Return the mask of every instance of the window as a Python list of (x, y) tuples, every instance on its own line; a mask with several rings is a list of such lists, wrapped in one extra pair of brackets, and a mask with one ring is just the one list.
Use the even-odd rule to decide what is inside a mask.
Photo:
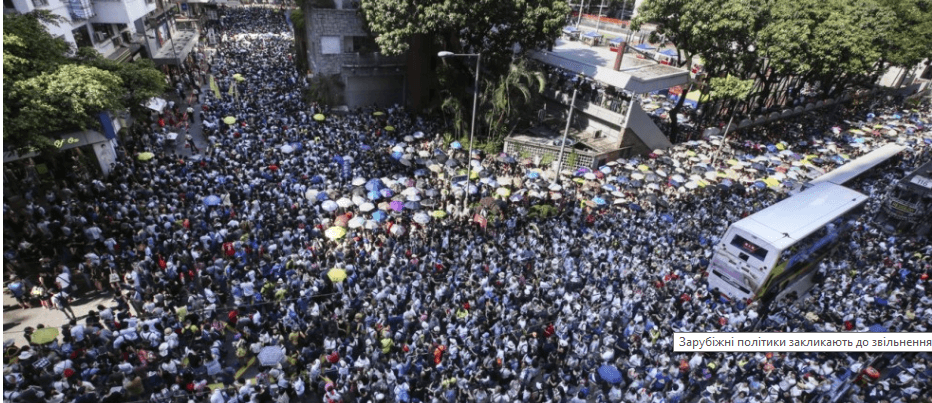
[(337, 36), (322, 36), (321, 39), (321, 54), (337, 54), (342, 53), (341, 44), (341, 38)]
[(4, 7), (10, 9), (15, 9), (15, 4), (11, 1), (13, 0), (4, 0)]
[(39, 7), (48, 6), (48, 0), (32, 0), (33, 4), (35, 7)]
[(748, 254), (762, 261), (764, 260), (768, 253), (768, 251), (762, 247), (759, 246), (736, 234), (731, 241), (731, 245)]

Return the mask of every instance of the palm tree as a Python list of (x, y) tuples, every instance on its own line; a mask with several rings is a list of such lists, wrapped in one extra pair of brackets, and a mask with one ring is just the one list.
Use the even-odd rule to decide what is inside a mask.
[(541, 72), (529, 69), (524, 59), (520, 59), (510, 65), (507, 73), (499, 79), (497, 83), (488, 82), (486, 86), (488, 94), (484, 95), (486, 109), (484, 120), (488, 127), (489, 140), (493, 143), (500, 143), (515, 124), (520, 116), (520, 112), (534, 99), (534, 95), (543, 91), (545, 86), (545, 78)]

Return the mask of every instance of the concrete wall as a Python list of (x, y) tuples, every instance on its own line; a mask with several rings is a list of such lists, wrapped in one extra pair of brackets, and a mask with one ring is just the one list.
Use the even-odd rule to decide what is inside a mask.
[(351, 64), (360, 56), (353, 52), (330, 54), (324, 54), (322, 47), (322, 37), (340, 37), (341, 46), (344, 37), (363, 36), (368, 35), (363, 28), (362, 21), (358, 18), (356, 10), (322, 9), (312, 8), (307, 19), (308, 33), (308, 50), (309, 66), (312, 66), (314, 74), (332, 75), (341, 73), (343, 64)]
[(115, 1), (111, 0), (94, 0), (93, 5), (96, 13), (95, 17), (91, 18), (91, 22), (97, 23), (130, 24), (138, 19), (143, 17), (149, 12), (155, 10), (156, 6), (154, 0), (150, 3), (145, 0), (119, 0)]

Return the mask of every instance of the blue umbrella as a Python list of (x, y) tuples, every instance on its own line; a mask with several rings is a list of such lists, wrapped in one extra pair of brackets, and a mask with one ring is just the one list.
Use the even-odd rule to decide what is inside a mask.
[(460, 149), (462, 148), (462, 144), (460, 142), (456, 141), (453, 141), (450, 146), (455, 149)]
[(333, 160), (333, 162), (335, 162), (338, 164), (342, 165), (344, 162), (344, 160), (342, 156), (338, 155), (334, 155)]
[(377, 191), (370, 191), (367, 194), (367, 198), (370, 200), (374, 200), (372, 201), (378, 200), (381, 198), (381, 194)]
[(372, 213), (372, 219), (378, 222), (380, 222), (384, 221), (387, 217), (387, 213), (381, 210), (378, 210)]
[(378, 191), (384, 187), (384, 185), (381, 181), (380, 179), (370, 179), (365, 185), (365, 189), (366, 189), (370, 191)]
[(391, 197), (395, 194), (391, 190), (387, 188), (382, 188), (384, 189), (380, 189), (379, 192), (383, 197)]
[(618, 190), (616, 186), (609, 184), (605, 184), (607, 185), (603, 185), (602, 188), (608, 191), (616, 191)]
[(540, 175), (539, 173), (535, 171), (532, 171), (527, 174), (528, 179), (529, 178), (532, 179), (536, 179), (540, 177)]
[(767, 150), (772, 153), (776, 153), (778, 151), (775, 145), (770, 144), (766, 146)]
[(881, 324), (874, 324), (870, 326), (869, 327), (869, 331), (872, 332), (888, 332), (887, 328), (886, 328)]
[(412, 210), (416, 210), (420, 209), (420, 203), (416, 201), (409, 201), (404, 203), (403, 207), (406, 209)]
[(209, 206), (213, 206), (220, 205), (222, 200), (219, 196), (215, 195), (210, 195), (206, 197), (205, 197), (203, 201), (205, 205)]
[(629, 208), (634, 211), (643, 211), (643, 209), (638, 204), (632, 203), (630, 205), (629, 203)]
[(598, 368), (598, 373), (601, 378), (605, 381), (611, 384), (617, 384), (621, 382), (622, 378), (620, 371), (614, 366), (610, 365), (603, 365)]
[(325, 192), (321, 192), (317, 194), (317, 200), (319, 201), (323, 201), (329, 199), (329, 195)]
[(371, 147), (368, 145), (364, 144), (360, 144), (359, 148), (362, 150), (366, 151), (371, 150)]
[(674, 221), (673, 217), (671, 215), (667, 214), (662, 214), (661, 217), (661, 219), (669, 223), (673, 223)]
[(310, 180), (311, 183), (314, 184), (318, 184), (323, 183), (323, 179), (318, 175), (314, 175)]
[(419, 170), (415, 170), (414, 175), (415, 176), (417, 177), (428, 176), (428, 174), (426, 170), (424, 169), (417, 169)]
[(753, 186), (754, 186), (762, 189), (767, 187), (767, 184), (761, 181), (758, 181), (753, 184)]
[(303, 144), (300, 142), (295, 142), (291, 143), (292, 148), (296, 151), (299, 151), (303, 149)]
[(391, 157), (394, 159), (399, 160), (403, 157), (404, 154), (401, 152), (396, 152), (398, 151), (391, 153)]
[(592, 199), (592, 201), (598, 205), (605, 205), (606, 203), (606, 201), (602, 198), (597, 197)]

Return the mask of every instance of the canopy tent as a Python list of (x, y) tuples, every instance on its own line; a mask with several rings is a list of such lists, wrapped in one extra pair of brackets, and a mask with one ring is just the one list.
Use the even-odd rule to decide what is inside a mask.
[(603, 39), (603, 35), (599, 33), (594, 31), (590, 31), (582, 35), (582, 40), (592, 46), (599, 45)]
[(656, 50), (656, 47), (651, 46), (648, 44), (638, 44), (640, 45), (635, 45), (634, 48), (645, 52), (650, 51)]
[(608, 43), (611, 46), (617, 46), (621, 44), (622, 43), (626, 42), (624, 38), (622, 37), (617, 37), (609, 40)]

